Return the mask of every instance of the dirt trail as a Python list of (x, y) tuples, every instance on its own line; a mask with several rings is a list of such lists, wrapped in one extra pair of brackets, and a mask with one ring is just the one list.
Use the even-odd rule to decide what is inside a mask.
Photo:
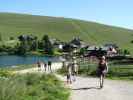
[(104, 88), (102, 89), (99, 88), (99, 84), (97, 83), (99, 83), (97, 78), (91, 78), (77, 77), (77, 78), (76, 82), (72, 82), (74, 83), (69, 86), (71, 88), (72, 92), (71, 96), (71, 100), (133, 100), (133, 82), (120, 81), (114, 80), (105, 80)]

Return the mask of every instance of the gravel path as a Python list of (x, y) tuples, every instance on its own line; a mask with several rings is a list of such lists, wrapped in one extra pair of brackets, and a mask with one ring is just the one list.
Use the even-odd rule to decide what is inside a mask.
[(77, 77), (77, 78), (76, 82), (74, 82), (70, 85), (69, 86), (72, 91), (71, 98), (71, 100), (133, 100), (133, 82), (120, 81), (116, 80), (105, 80), (105, 83), (103, 88), (101, 89), (99, 88), (99, 84), (97, 83), (99, 83), (97, 78), (91, 78)]

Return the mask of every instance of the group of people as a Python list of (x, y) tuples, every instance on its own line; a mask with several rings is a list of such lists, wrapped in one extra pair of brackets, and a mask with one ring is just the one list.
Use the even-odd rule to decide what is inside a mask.
[[(70, 61), (68, 65), (67, 66), (67, 83), (70, 83), (71, 85), (72, 81), (76, 81), (76, 76), (78, 73), (78, 71), (79, 67), (78, 69), (79, 66), (76, 60), (75, 58), (71, 63)], [(108, 66), (107, 61), (105, 56), (100, 56), (102, 57), (98, 58), (98, 62), (99, 60), (98, 65), (96, 73), (99, 78), (102, 74), (103, 77), (105, 77), (105, 76), (108, 71)]]
[[(70, 84), (75, 81), (76, 81), (76, 75), (78, 74), (79, 66), (79, 65), (76, 58), (74, 56), (68, 63), (66, 67), (67, 69), (67, 76), (66, 74), (67, 78), (67, 83)], [(103, 79), (108, 71), (108, 66), (107, 61), (105, 56), (100, 56), (102, 57), (98, 58), (98, 64), (97, 71), (96, 72), (98, 73), (96, 73), (98, 77), (101, 77), (102, 74)], [(40, 61), (37, 62), (38, 70), (38, 71), (45, 70), (43, 71), (48, 71), (52, 72), (52, 67), (51, 69), (52, 63), (51, 61), (46, 62)]]
[(40, 71), (44, 70), (45, 72), (48, 71), (52, 72), (52, 67), (51, 69), (52, 63), (51, 61), (46, 62), (40, 61), (37, 62), (38, 71)]
[(76, 58), (73, 58), (72, 61), (69, 62), (67, 66), (67, 83), (70, 83), (71, 85), (72, 81), (76, 81), (76, 76), (78, 73), (78, 68), (79, 66), (77, 62)]

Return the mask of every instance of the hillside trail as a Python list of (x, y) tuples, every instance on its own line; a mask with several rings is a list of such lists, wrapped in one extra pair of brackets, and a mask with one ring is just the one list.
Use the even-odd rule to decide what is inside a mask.
[[(60, 76), (62, 75), (55, 74), (58, 78), (64, 82), (65, 86), (69, 88), (71, 91), (71, 93), (70, 100), (133, 100), (133, 82), (129, 81), (113, 80), (111, 80), (105, 79), (104, 86), (101, 90), (99, 87), (99, 80), (98, 78), (86, 77), (76, 77), (76, 81), (71, 84), (66, 84), (66, 77), (64, 76)], [(27, 69), (18, 71), (15, 72), (18, 73), (23, 74), (26, 73), (42, 73), (45, 71), (38, 71), (38, 69), (36, 68), (31, 68)], [(58, 64), (57, 64), (55, 68), (54, 66), (54, 70), (56, 70), (62, 66)]]

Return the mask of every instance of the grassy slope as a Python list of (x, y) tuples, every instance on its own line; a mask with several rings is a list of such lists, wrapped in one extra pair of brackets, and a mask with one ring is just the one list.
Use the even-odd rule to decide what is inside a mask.
[(80, 38), (89, 43), (94, 44), (99, 44), (111, 42), (116, 43), (123, 48), (129, 48), (130, 51), (133, 51), (133, 44), (130, 43), (130, 42), (133, 38), (133, 30), (131, 30), (115, 27), (105, 25), (92, 22), (87, 22), (87, 21), (71, 19), (65, 18), (41, 16), (36, 16), (21, 14), (4, 13), (0, 13), (0, 33), (1, 33), (4, 40), (6, 40), (11, 36), (17, 37), (18, 35), (23, 34), (35, 34), (40, 37), (41, 37), (45, 34), (49, 34), (52, 37), (60, 39), (64, 41), (67, 41), (73, 38), (73, 36), (80, 36)]
[(41, 74), (43, 75), (35, 74), (26, 74), (22, 75), (18, 75), (3, 77), (0, 76), (0, 100), (68, 100), (69, 96), (69, 91), (63, 87), (63, 84), (53, 75), (47, 74), (49, 75)]

